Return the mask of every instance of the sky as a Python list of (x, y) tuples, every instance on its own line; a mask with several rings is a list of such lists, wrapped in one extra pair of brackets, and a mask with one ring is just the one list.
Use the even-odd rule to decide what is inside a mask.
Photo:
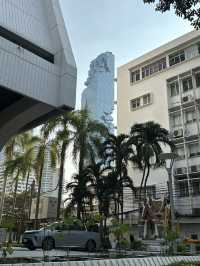
[(90, 62), (100, 54), (106, 51), (111, 51), (115, 56), (116, 64), (116, 68), (121, 65), (171, 40), (193, 30), (189, 23), (178, 17), (172, 12), (163, 13), (155, 12), (153, 5), (144, 4), (142, 0), (125, 0), (121, 1), (113, 0), (60, 0), (61, 7), (66, 24), (77, 66), (78, 71), (77, 92), (77, 108), (80, 108), (81, 93), (84, 88), (84, 82), (86, 81)]

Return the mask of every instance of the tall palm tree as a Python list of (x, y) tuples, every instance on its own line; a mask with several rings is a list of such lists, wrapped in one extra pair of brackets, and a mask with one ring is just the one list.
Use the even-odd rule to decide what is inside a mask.
[[(102, 142), (104, 137), (107, 136), (108, 132), (107, 128), (101, 123), (97, 121), (91, 120), (89, 113), (87, 109), (82, 110), (73, 112), (68, 114), (68, 116), (72, 129), (71, 135), (73, 140), (72, 145), (72, 153), (74, 161), (78, 164), (78, 173), (77, 177), (80, 177), (76, 180), (82, 187), (84, 178), (82, 178), (82, 173), (83, 175), (84, 170), (89, 163), (91, 157), (96, 158), (98, 157), (99, 153), (100, 146)], [(80, 213), (81, 209), (80, 202), (77, 202), (77, 216), (80, 217)]]
[[(132, 147), (132, 143), (129, 140), (129, 136), (124, 134), (121, 134), (117, 136), (111, 134), (110, 133), (108, 137), (104, 143), (103, 147), (103, 151), (104, 157), (108, 164), (112, 165), (114, 169), (113, 173), (116, 178), (118, 185), (118, 205), (121, 205), (121, 220), (123, 223), (123, 205), (124, 201), (123, 196), (123, 186), (124, 182), (123, 181), (125, 177), (126, 175), (127, 177), (127, 167), (128, 163), (133, 157), (134, 152)], [(119, 211), (119, 206), (118, 208), (118, 213)]]
[(141, 193), (143, 186), (146, 192), (146, 187), (150, 172), (151, 167), (159, 167), (163, 163), (158, 156), (163, 152), (163, 145), (168, 147), (172, 150), (174, 150), (174, 145), (170, 138), (169, 132), (158, 124), (151, 121), (145, 123), (137, 124), (133, 125), (131, 129), (131, 134), (130, 141), (134, 142), (136, 146), (137, 154), (137, 159), (138, 157), (137, 163), (139, 167), (143, 172), (143, 176), (141, 181), (140, 190), (140, 199), (141, 197)]
[[(39, 143), (36, 149), (37, 149), (37, 151), (34, 163), (34, 169), (36, 176), (38, 188), (37, 194), (36, 205), (35, 220), (36, 224), (35, 222), (36, 229), (38, 226), (39, 210), (41, 193), (42, 179), (44, 166), (45, 164), (45, 158), (47, 150), (48, 148), (49, 150), (49, 140), (45, 130), (46, 125), (44, 125), (41, 130), (40, 133)], [(54, 169), (56, 168), (56, 155), (52, 153), (56, 152), (52, 149), (50, 149), (51, 166), (53, 170)]]
[(61, 218), (60, 217), (60, 213), (62, 197), (63, 188), (64, 170), (66, 155), (66, 151), (71, 141), (70, 137), (69, 122), (67, 115), (63, 114), (59, 116), (50, 120), (44, 125), (43, 129), (45, 133), (48, 137), (51, 137), (51, 142), (50, 147), (52, 151), (51, 154), (56, 157), (51, 160), (55, 162), (59, 160), (60, 166), (59, 173), (58, 188), (58, 192), (57, 213), (57, 219)]

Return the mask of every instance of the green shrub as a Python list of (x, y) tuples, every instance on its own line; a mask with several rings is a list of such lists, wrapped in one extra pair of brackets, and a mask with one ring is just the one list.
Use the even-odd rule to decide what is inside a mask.
[(145, 249), (145, 247), (142, 241), (137, 240), (133, 240), (135, 241), (132, 241), (130, 245), (131, 249), (135, 250), (139, 250), (140, 251)]
[(183, 254), (185, 254), (187, 250), (187, 246), (183, 243), (181, 243), (177, 245), (177, 252)]

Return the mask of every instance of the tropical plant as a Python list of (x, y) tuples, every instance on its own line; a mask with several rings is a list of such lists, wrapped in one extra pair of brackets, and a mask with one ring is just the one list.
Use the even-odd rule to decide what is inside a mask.
[(114, 235), (116, 243), (116, 248), (119, 249), (125, 249), (129, 247), (129, 243), (127, 239), (126, 238), (127, 234), (129, 230), (129, 226), (127, 224), (123, 224), (119, 223), (119, 221), (115, 219), (113, 219), (112, 222), (111, 233)]
[[(124, 183), (128, 184), (129, 182), (130, 187), (133, 188), (132, 182), (130, 178), (128, 177), (127, 172), (127, 166), (129, 161), (133, 159), (134, 153), (132, 146), (134, 144), (129, 141), (129, 136), (124, 134), (121, 134), (117, 136), (111, 134), (110, 133), (108, 137), (105, 141), (103, 147), (103, 155), (107, 164), (113, 167), (114, 171), (113, 170), (112, 176), (115, 177), (115, 183), (117, 187), (116, 192), (117, 197), (115, 203), (121, 205), (121, 219), (123, 223), (123, 205), (124, 201), (123, 196)], [(118, 214), (119, 212), (119, 207), (115, 207), (118, 209)]]
[[(143, 186), (145, 192), (146, 190), (146, 187), (150, 172), (151, 167), (159, 167), (164, 163), (160, 159), (159, 155), (163, 152), (163, 146), (168, 146), (172, 150), (174, 150), (174, 145), (170, 138), (169, 132), (158, 124), (151, 121), (149, 122), (139, 124), (135, 124), (131, 129), (131, 133), (130, 142), (134, 143), (136, 147), (137, 155), (137, 160), (134, 161), (143, 172), (140, 188), (140, 196), (141, 198), (141, 193)], [(145, 193), (144, 197), (146, 197), (146, 192)]]
[(37, 150), (35, 159), (34, 164), (34, 169), (36, 177), (38, 187), (36, 203), (35, 219), (36, 223), (35, 224), (36, 228), (38, 227), (39, 209), (40, 204), (41, 188), (42, 183), (43, 171), (45, 163), (47, 149), (49, 149), (50, 153), (51, 163), (51, 168), (54, 169), (56, 168), (56, 158), (57, 158), (55, 154), (52, 153), (56, 152), (52, 149), (50, 149), (49, 141), (47, 133), (45, 129), (46, 129), (46, 125), (42, 125), (44, 126), (41, 128), (39, 140), (36, 150)]
[(199, 0), (143, 0), (144, 3), (156, 3), (156, 10), (161, 12), (163, 13), (167, 11), (170, 11), (173, 7), (176, 15), (191, 22), (191, 25), (198, 29), (200, 28), (200, 13)]
[[(90, 158), (98, 158), (101, 144), (104, 137), (106, 137), (108, 132), (106, 127), (101, 123), (97, 121), (92, 120), (87, 109), (83, 109), (83, 110), (72, 112), (68, 114), (69, 121), (72, 127), (71, 135), (73, 140), (72, 145), (72, 153), (74, 162), (78, 165), (78, 173), (75, 177), (74, 187), (73, 191), (72, 202), (76, 201), (77, 207), (77, 217), (79, 218), (81, 217), (81, 213), (84, 209), (81, 204), (84, 200), (85, 196), (88, 195), (87, 187), (85, 182), (88, 182), (88, 179), (84, 177), (85, 175), (84, 169), (90, 164)], [(79, 198), (83, 195), (83, 199)], [(78, 195), (78, 191), (81, 193)], [(66, 188), (69, 189), (69, 186)]]
[(73, 181), (67, 184), (66, 189), (67, 192), (70, 192), (69, 198), (66, 199), (66, 201), (70, 201), (67, 207), (67, 212), (76, 206), (77, 214), (77, 218), (79, 219), (86, 220), (86, 206), (88, 202), (90, 202), (91, 197), (93, 197), (93, 196), (90, 189), (89, 190), (90, 179), (88, 175), (87, 171), (83, 170), (79, 176), (79, 174), (75, 174), (72, 178)]
[[(62, 196), (63, 188), (64, 170), (66, 155), (66, 151), (71, 141), (70, 135), (69, 124), (69, 120), (66, 114), (63, 114), (59, 116), (50, 120), (45, 124), (44, 129), (45, 133), (47, 136), (52, 138), (50, 144), (50, 149), (52, 150), (51, 155), (55, 157), (51, 159), (53, 163), (59, 160), (60, 166), (59, 172), (58, 187), (58, 192), (57, 213), (57, 219), (61, 218), (60, 217), (60, 215)], [(53, 135), (52, 137), (50, 136)]]

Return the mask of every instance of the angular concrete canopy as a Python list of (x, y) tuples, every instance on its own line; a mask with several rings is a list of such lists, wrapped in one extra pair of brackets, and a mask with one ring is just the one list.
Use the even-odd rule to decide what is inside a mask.
[(41, 123), (51, 116), (59, 113), (63, 110), (70, 110), (75, 107), (76, 91), (76, 78), (77, 74), (75, 61), (59, 4), (59, 0), (0, 0), (0, 99), (0, 149), (10, 137), (26, 129), (31, 128)]

